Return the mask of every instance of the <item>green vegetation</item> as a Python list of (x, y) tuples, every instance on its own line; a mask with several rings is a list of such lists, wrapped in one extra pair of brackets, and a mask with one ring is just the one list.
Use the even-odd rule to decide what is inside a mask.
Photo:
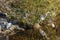
[[(54, 18), (56, 17), (56, 15), (58, 15), (60, 13), (60, 1), (59, 0), (13, 0), (13, 1), (12, 0), (7, 0), (5, 3), (7, 3), (8, 1), (12, 1), (12, 2), (9, 2), (7, 7), (9, 6), (11, 10), (8, 10), (1, 7), (0, 9), (2, 12), (5, 12), (8, 13), (8, 17), (11, 18), (13, 15), (14, 19), (18, 19), (19, 21), (22, 21), (23, 23), (33, 24), (37, 22), (40, 23), (41, 25), (42, 25), (42, 29), (47, 33), (48, 36), (49, 37), (51, 38), (51, 40), (58, 40), (56, 39), (56, 29), (52, 29), (52, 27), (51, 26), (47, 26), (47, 23), (46, 22), (47, 22), (47, 19), (49, 21), (49, 19)], [(20, 40), (47, 40), (39, 34), (39, 32), (36, 32), (32, 30), (28, 30), (28, 31), (22, 32), (22, 34), (17, 34), (17, 35), (15, 35), (15, 37), (14, 37), (14, 35), (13, 35), (13, 39), (12, 40), (17, 40), (18, 39), (19, 40), (20, 39)], [(49, 18), (49, 16), (48, 15), (45, 21), (41, 21), (40, 15), (41, 16), (41, 14), (46, 15), (47, 12), (50, 12), (51, 15), (52, 15), (51, 18)], [(41, 24), (42, 22), (44, 25)], [(54, 14), (56, 14), (55, 16)], [(14, 39), (16, 37), (16, 39)], [(31, 32), (29, 33), (29, 32)], [(18, 37), (20, 37), (18, 38)], [(6, 4), (7, 5), (7, 4)], [(17, 37), (18, 36), (18, 37)]]

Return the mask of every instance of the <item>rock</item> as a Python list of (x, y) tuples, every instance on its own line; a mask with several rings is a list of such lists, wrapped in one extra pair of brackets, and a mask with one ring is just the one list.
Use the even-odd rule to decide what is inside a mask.
[(35, 23), (33, 26), (34, 31), (35, 30), (39, 30), (41, 26), (40, 27), (39, 23)]

